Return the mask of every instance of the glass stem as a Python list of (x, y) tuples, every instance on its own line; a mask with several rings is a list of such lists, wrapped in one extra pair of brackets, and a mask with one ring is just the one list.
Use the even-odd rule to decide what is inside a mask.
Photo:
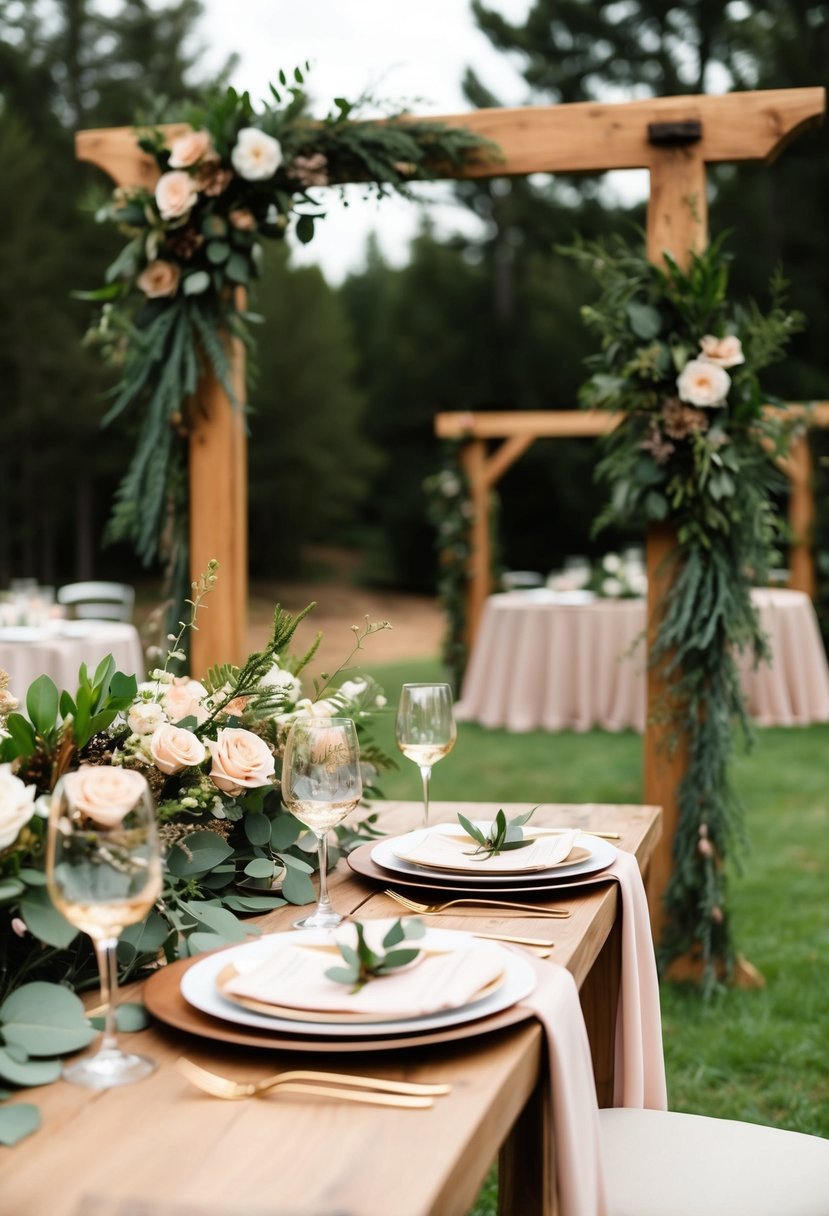
[(116, 955), (117, 939), (96, 939), (94, 945), (100, 976), (100, 990), (101, 1002), (105, 1007), (105, 1025), (98, 1051), (117, 1051), (116, 1017), (118, 986), (117, 959)]
[(431, 766), (420, 766), (423, 790), (424, 813), (423, 826), (427, 828), (429, 817), (429, 791), (431, 772)]
[(317, 912), (331, 910), (331, 903), (328, 891), (327, 871), (328, 865), (328, 832), (318, 836), (319, 880), (319, 896)]

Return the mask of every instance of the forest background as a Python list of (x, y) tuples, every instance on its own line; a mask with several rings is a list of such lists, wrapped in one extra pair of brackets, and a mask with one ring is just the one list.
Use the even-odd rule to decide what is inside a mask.
[[(644, 223), (643, 205), (626, 206), (596, 177), (539, 177), (456, 184), (457, 200), (484, 221), (484, 237), (441, 237), (425, 215), (404, 267), (388, 264), (376, 243), (368, 246), (365, 267), (334, 287), (317, 267), (292, 265), (289, 247), (274, 247), (254, 304), (264, 318), (251, 395), (250, 550), (252, 578), (296, 578), (313, 543), (338, 544), (361, 551), (364, 583), (415, 591), (434, 590), (437, 555), (422, 482), (442, 463), (432, 419), (439, 410), (573, 409), (592, 344), (578, 313), (595, 290), (558, 248)], [(102, 543), (113, 492), (131, 453), (131, 422), (101, 430), (109, 374), (83, 340), (90, 313), (71, 293), (98, 285), (120, 242), (92, 218), (110, 190), (101, 173), (74, 160), (75, 130), (165, 119), (176, 102), (197, 99), (218, 82), (199, 54), (200, 1), (0, 0), (0, 520), (0, 589), (22, 574), (52, 585), (88, 576), (142, 580), (131, 551)], [(527, 105), (821, 85), (829, 62), (829, 4), (801, 0), (670, 3), (665, 0), (535, 0), (522, 24), (512, 24), (480, 0), (471, 0), (473, 18), (495, 48), (522, 66)], [(790, 303), (805, 313), (809, 324), (765, 386), (789, 402), (829, 399), (829, 230), (824, 217), (829, 188), (828, 125), (797, 138), (776, 168), (732, 164), (711, 169), (710, 231), (731, 230), (732, 294), (766, 300), (769, 277), (780, 264), (791, 284)], [(591, 478), (599, 450), (593, 441), (537, 442), (500, 484), (499, 551), (503, 566), (548, 572), (571, 554), (597, 554), (633, 538), (590, 532), (603, 501)], [(821, 506), (816, 541), (822, 605), (829, 604), (829, 517)], [(462, 84), (470, 108), (500, 104), (485, 82), (469, 70)], [(819, 504), (827, 503), (827, 434), (813, 431)]]

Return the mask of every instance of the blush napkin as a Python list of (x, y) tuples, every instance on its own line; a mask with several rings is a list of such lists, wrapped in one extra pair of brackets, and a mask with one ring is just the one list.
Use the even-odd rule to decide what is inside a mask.
[[(552, 1112), (556, 1180), (561, 1216), (607, 1216), (607, 1200), (602, 1165), (599, 1121), (590, 1049), (575, 982), (566, 969), (554, 963), (537, 961), (533, 964), (538, 978), (536, 989), (521, 1004), (532, 1010), (544, 1027), (550, 1071), (549, 1100)], [(616, 1027), (614, 1105), (666, 1110), (667, 1105), (658, 982), (647, 901), (637, 860), (630, 854), (617, 850), (616, 859), (600, 877), (618, 882), (622, 909), (621, 979)]]

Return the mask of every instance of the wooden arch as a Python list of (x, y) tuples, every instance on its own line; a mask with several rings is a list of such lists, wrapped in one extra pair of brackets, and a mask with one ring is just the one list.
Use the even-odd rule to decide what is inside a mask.
[[(708, 96), (684, 96), (614, 104), (584, 103), (547, 107), (483, 110), (442, 119), (451, 125), (465, 127), (496, 142), (504, 159), (443, 176), (486, 177), (540, 173), (576, 173), (645, 167), (651, 176), (647, 216), (647, 253), (652, 262), (660, 262), (668, 250), (681, 265), (707, 242), (707, 164), (773, 160), (795, 134), (821, 121), (825, 108), (825, 90), (817, 87)], [(244, 421), (215, 382), (207, 379), (199, 390), (199, 418), (190, 438), (191, 569), (194, 579), (215, 556), (223, 571), (209, 611), (193, 637), (192, 662), (197, 674), (214, 662), (240, 660), (244, 652), (247, 600), (246, 447)], [(673, 838), (677, 820), (676, 790), (685, 766), (684, 748), (664, 748), (665, 727), (649, 722), (645, 737), (645, 800), (663, 807), (663, 837), (651, 868), (651, 906), (658, 919), (661, 897), (671, 872)], [(133, 128), (81, 131), (76, 137), (77, 156), (102, 168), (120, 185), (153, 185), (155, 164), (139, 150)], [(649, 621), (664, 589), (657, 572), (673, 538), (662, 528), (648, 535)], [(244, 381), (244, 354), (240, 347), (234, 351), (234, 373), (240, 391)], [(661, 696), (654, 673), (649, 672), (649, 704)]]

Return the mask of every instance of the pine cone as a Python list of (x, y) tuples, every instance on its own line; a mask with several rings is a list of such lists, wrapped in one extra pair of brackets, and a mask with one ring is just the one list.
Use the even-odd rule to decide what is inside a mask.
[(170, 232), (167, 236), (165, 244), (170, 253), (184, 261), (189, 261), (204, 243), (205, 237), (197, 232), (190, 226)]
[(79, 754), (79, 758), (82, 763), (94, 765), (110, 764), (115, 748), (114, 740), (103, 731), (93, 736)]
[(39, 794), (45, 794), (50, 792), (52, 787), (52, 777), (53, 761), (52, 756), (43, 751), (37, 751), (30, 756), (20, 762), (15, 771), (15, 775), (27, 785), (35, 785)]

